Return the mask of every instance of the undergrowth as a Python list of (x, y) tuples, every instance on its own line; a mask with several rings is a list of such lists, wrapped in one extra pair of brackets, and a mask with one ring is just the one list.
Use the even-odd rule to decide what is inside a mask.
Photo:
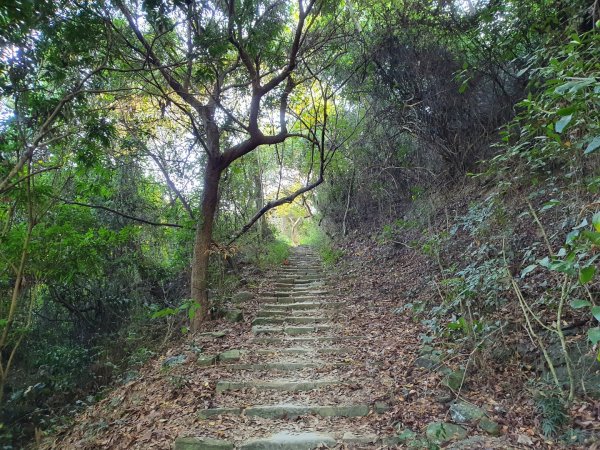
[(310, 246), (317, 250), (323, 263), (326, 267), (330, 267), (336, 264), (343, 256), (343, 251), (335, 247), (333, 240), (315, 223), (311, 221), (306, 223), (301, 230), (302, 234), (300, 240), (300, 244)]

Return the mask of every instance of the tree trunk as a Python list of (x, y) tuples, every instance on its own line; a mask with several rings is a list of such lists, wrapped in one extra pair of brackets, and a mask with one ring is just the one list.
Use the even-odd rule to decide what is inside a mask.
[(209, 160), (206, 167), (203, 196), (202, 201), (201, 216), (196, 230), (191, 278), (191, 299), (197, 304), (196, 314), (191, 322), (191, 327), (192, 331), (197, 331), (201, 323), (209, 317), (210, 307), (208, 295), (208, 271), (214, 221), (218, 205), (218, 193), (221, 171), (217, 162)]

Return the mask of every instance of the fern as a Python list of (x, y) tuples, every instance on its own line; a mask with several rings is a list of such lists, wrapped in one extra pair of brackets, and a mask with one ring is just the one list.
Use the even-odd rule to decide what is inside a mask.
[(537, 408), (542, 417), (541, 424), (543, 435), (547, 437), (552, 437), (556, 436), (568, 421), (568, 417), (564, 401), (560, 398), (555, 396), (549, 397), (540, 397), (536, 400)]

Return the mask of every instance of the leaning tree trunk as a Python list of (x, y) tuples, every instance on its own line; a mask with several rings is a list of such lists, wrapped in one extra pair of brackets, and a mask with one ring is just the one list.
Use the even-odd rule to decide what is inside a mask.
[(204, 190), (202, 200), (201, 216), (196, 231), (191, 276), (191, 298), (197, 305), (196, 313), (191, 323), (192, 331), (197, 331), (201, 323), (208, 318), (210, 310), (210, 305), (208, 295), (208, 271), (214, 221), (218, 205), (218, 193), (221, 171), (215, 163), (209, 161), (206, 171), (204, 185)]

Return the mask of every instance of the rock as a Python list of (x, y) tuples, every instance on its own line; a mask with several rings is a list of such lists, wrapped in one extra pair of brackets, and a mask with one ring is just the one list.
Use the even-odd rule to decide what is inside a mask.
[(243, 353), (243, 352), (244, 351), (232, 349), (234, 350), (230, 350), (220, 353), (218, 356), (218, 360), (221, 362), (229, 362), (236, 361), (240, 360)]
[(243, 319), (243, 314), (241, 310), (237, 309), (226, 310), (228, 311), (225, 314), (225, 319), (230, 322), (236, 323), (237, 322), (241, 322)]
[(450, 415), (453, 421), (460, 424), (464, 423), (467, 424), (474, 423), (485, 417), (485, 412), (480, 408), (476, 406), (466, 402), (455, 402), (450, 405)]
[(169, 357), (164, 360), (162, 364), (162, 368), (171, 368), (178, 365), (183, 364), (186, 360), (187, 359), (185, 355), (181, 354)]
[(453, 370), (446, 366), (442, 366), (437, 369), (437, 371), (440, 373), (444, 375), (448, 375), (452, 373), (453, 371)]
[(471, 450), (475, 449), (496, 450), (517, 450), (506, 439), (482, 436), (475, 436), (452, 443), (447, 446), (445, 450)]
[(212, 332), (207, 332), (201, 333), (197, 336), (203, 339), (217, 339), (225, 337), (227, 333), (223, 331), (216, 331)]
[(238, 304), (244, 303), (252, 299), (253, 299), (254, 295), (250, 292), (246, 291), (240, 291), (232, 296), (232, 301), (233, 303)]
[(478, 427), (487, 433), (493, 436), (499, 436), (501, 433), (501, 429), (499, 424), (493, 421), (486, 417), (483, 417), (479, 422)]
[(188, 350), (192, 352), (197, 355), (201, 354), (203, 352), (203, 348), (200, 346), (199, 346), (194, 342), (193, 341), (189, 347), (188, 345)]
[(467, 429), (455, 424), (442, 422), (433, 422), (428, 425), (426, 431), (426, 436), (431, 442), (440, 443), (444, 443), (449, 441), (465, 439), (467, 435)]
[(534, 444), (534, 442), (531, 437), (525, 434), (519, 434), (517, 438), (517, 443), (520, 444), (531, 446), (535, 445)]
[(332, 447), (336, 445), (336, 440), (333, 435), (313, 432), (299, 433), (280, 432), (268, 438), (250, 440), (241, 445), (240, 449), (245, 450), (309, 450), (322, 447), (323, 446)]
[(387, 403), (383, 402), (375, 402), (374, 405), (374, 411), (377, 413), (381, 414), (387, 412), (389, 409), (390, 411), (390, 407)]
[(196, 362), (199, 366), (204, 367), (212, 365), (216, 363), (216, 356), (214, 355), (206, 355), (202, 354), (200, 355), (199, 355), (196, 361)]
[(419, 450), (432, 448), (430, 443), (423, 438), (418, 437), (417, 433), (410, 430), (406, 430), (406, 431), (399, 435), (395, 436), (386, 437), (382, 439), (383, 445), (394, 448), (398, 448), (419, 449)]
[(397, 436), (396, 436), (400, 443), (401, 442), (411, 441), (417, 438), (418, 434), (410, 429), (405, 429), (403, 430), (398, 430), (399, 432)]
[(434, 352), (435, 348), (429, 345), (424, 345), (420, 348), (419, 353), (419, 354), (424, 355), (430, 354)]
[(415, 366), (424, 368), (428, 370), (432, 370), (436, 368), (441, 362), (440, 357), (436, 355), (430, 354), (430, 355), (418, 357), (415, 361)]
[(175, 442), (175, 450), (231, 450), (235, 447), (232, 443), (225, 441), (217, 439), (207, 438), (186, 437), (182, 438), (177, 438)]
[(344, 444), (364, 445), (376, 443), (378, 439), (377, 435), (373, 434), (361, 435), (357, 435), (351, 432), (345, 432), (342, 437), (342, 440)]
[(452, 402), (455, 398), (455, 395), (454, 395), (450, 393), (442, 393), (437, 395), (436, 394), (435, 401), (439, 403), (444, 404)]
[(462, 388), (464, 388), (464, 384), (463, 379), (465, 376), (465, 370), (457, 370), (449, 374), (443, 379), (442, 384), (447, 387), (454, 391), (458, 391)]

